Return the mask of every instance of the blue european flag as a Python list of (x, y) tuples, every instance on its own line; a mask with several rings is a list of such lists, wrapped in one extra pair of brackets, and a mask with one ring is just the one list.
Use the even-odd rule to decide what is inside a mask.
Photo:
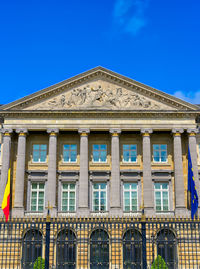
[(191, 208), (191, 218), (194, 219), (194, 216), (198, 208), (198, 196), (195, 184), (194, 176), (193, 171), (191, 158), (189, 146), (188, 149), (188, 190), (190, 193), (191, 198), (190, 202)]

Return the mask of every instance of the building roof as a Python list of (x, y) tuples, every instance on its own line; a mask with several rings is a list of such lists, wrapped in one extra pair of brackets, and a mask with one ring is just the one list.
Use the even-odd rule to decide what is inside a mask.
[[(13, 102), (1, 106), (0, 111), (17, 111), (32, 110), (30, 111), (39, 110), (60, 110), (95, 110), (139, 110), (139, 108), (146, 111), (157, 110), (191, 111), (199, 111), (199, 106), (191, 104), (187, 102), (170, 95), (151, 87), (119, 74), (105, 68), (99, 66), (56, 84), (36, 92)], [(84, 95), (88, 100), (95, 92), (99, 95), (99, 100), (96, 99), (94, 105), (88, 106), (87, 102), (83, 105), (79, 104), (84, 101), (79, 101), (75, 105), (69, 105), (70, 101), (76, 103), (72, 98), (80, 99), (79, 97)], [(115, 105), (117, 97), (120, 100), (124, 100), (121, 105)], [(110, 95), (106, 97), (105, 95)], [(100, 103), (100, 98), (102, 102)]]

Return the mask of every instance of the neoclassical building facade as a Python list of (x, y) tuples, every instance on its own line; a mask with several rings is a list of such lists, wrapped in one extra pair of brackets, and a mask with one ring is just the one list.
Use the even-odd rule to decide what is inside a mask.
[[(1, 173), (0, 204), (2, 200), (7, 180), (8, 171), (11, 167), (11, 217), (45, 217), (47, 213), (46, 206), (51, 204), (51, 217), (119, 217), (130, 216), (141, 217), (142, 209), (147, 217), (165, 216), (172, 218), (180, 216), (189, 218), (190, 212), (187, 208), (187, 166), (188, 144), (190, 148), (196, 186), (200, 196), (200, 134), (199, 129), (200, 107), (186, 102), (138, 82), (101, 67), (93, 69), (6, 105), (0, 106), (1, 128), (1, 160), (0, 169)], [(0, 216), (4, 216), (1, 208)]]

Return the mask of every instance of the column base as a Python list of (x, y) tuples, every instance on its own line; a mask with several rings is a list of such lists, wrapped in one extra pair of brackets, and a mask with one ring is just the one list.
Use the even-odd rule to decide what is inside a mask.
[(189, 218), (191, 216), (191, 212), (187, 209), (184, 207), (176, 207), (175, 210), (175, 217), (185, 217)]
[(79, 207), (77, 212), (77, 216), (80, 217), (89, 217), (90, 213), (90, 211), (88, 207)]
[(121, 208), (122, 207), (111, 207), (110, 210), (109, 214), (110, 213), (109, 215), (112, 217), (122, 217), (123, 216), (123, 212)]
[(12, 211), (11, 214), (12, 218), (23, 218), (24, 216), (24, 207), (14, 207), (13, 209), (12, 207)]
[(54, 208), (50, 209), (50, 217), (54, 217), (53, 218), (57, 217), (57, 208), (56, 207), (52, 207)]
[(2, 209), (0, 207), (0, 218), (4, 218), (4, 214)]
[(155, 217), (156, 213), (155, 215), (155, 211), (153, 207), (148, 207), (150, 208), (144, 208), (144, 213), (146, 217), (151, 217), (149, 218)]

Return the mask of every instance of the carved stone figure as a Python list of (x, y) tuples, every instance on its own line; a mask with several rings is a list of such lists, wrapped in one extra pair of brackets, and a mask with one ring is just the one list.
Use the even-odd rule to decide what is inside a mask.
[(89, 85), (84, 85), (81, 87), (75, 88), (70, 91), (65, 92), (58, 96), (39, 104), (34, 106), (34, 109), (42, 109), (40, 110), (48, 109), (52, 110), (65, 109), (73, 109), (78, 110), (82, 109), (86, 110), (88, 109), (121, 110), (125, 110), (123, 109), (132, 110), (142, 110), (140, 109), (157, 110), (168, 107), (163, 104), (161, 104), (149, 98), (132, 91), (125, 88), (117, 87), (116, 85), (107, 83), (102, 85), (97, 83), (98, 82), (94, 82)]

